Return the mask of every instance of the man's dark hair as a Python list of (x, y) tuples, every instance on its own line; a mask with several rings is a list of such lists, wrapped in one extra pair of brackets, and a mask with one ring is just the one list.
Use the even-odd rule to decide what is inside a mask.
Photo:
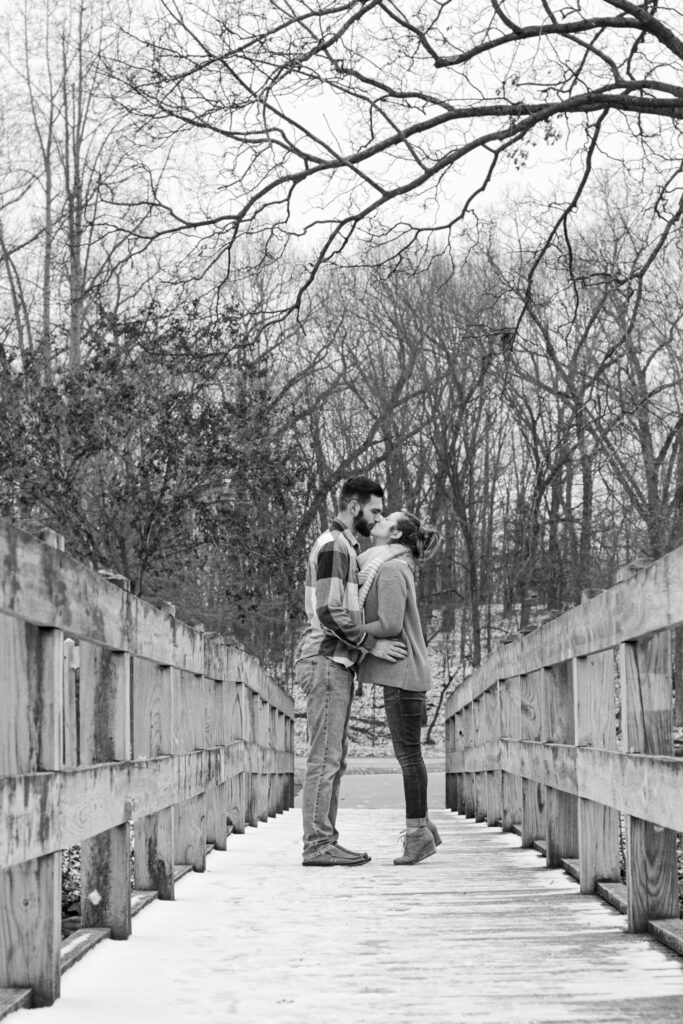
[(379, 483), (369, 478), (362, 476), (355, 476), (347, 479), (344, 483), (340, 491), (338, 507), (340, 511), (344, 511), (347, 507), (351, 500), (358, 500), (361, 505), (365, 505), (373, 495), (384, 499), (384, 489)]

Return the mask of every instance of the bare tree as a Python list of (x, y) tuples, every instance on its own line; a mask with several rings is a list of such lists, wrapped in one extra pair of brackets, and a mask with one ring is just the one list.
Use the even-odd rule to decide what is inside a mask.
[(307, 276), (295, 289), (295, 304), (319, 267), (346, 252), (359, 234), (382, 245), (390, 234), (394, 256), (426, 232), (449, 231), (471, 212), (495, 175), (513, 166), (524, 167), (535, 145), (568, 149), (564, 194), (548, 226), (542, 248), (558, 235), (579, 205), (597, 164), (627, 156), (635, 174), (647, 177), (661, 229), (631, 273), (641, 275), (683, 214), (679, 193), (681, 162), (677, 144), (683, 112), (683, 89), (675, 79), (683, 58), (683, 13), (649, 0), (605, 0), (588, 14), (581, 0), (506, 3), (488, 0), (465, 4), (455, 0), (340, 0), (336, 3), (271, 0), (225, 5), (206, 0), (160, 0), (158, 25), (140, 34), (137, 58), (114, 67), (154, 139), (182, 136), (212, 152), (219, 151), (220, 187), (194, 209), (168, 192), (158, 198), (171, 218), (168, 230), (211, 232), (227, 251), (241, 234), (265, 236), (271, 257), (282, 253), (292, 240), (307, 234), (316, 248), (306, 255)]
[(116, 308), (122, 289), (139, 296), (146, 272), (139, 258), (135, 278), (125, 285), (122, 271), (140, 248), (132, 239), (148, 215), (138, 202), (147, 185), (134, 174), (136, 160), (130, 125), (108, 95), (101, 55), (115, 44), (117, 31), (110, 23), (104, 2), (58, 4), (51, 0), (14, 9), (8, 23), (8, 59), (3, 68), (3, 83), (11, 99), (2, 122), (3, 148), (11, 156), (4, 164), (0, 241), (0, 267), (8, 301), (7, 337), (23, 362), (32, 361), (48, 379), (56, 359), (66, 358), (72, 367), (78, 367), (89, 327), (97, 320), (97, 305), (104, 302)]

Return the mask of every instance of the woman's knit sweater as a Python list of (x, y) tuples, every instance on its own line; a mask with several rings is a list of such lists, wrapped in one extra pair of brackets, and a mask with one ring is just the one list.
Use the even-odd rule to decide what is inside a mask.
[(431, 685), (431, 676), (427, 652), (418, 610), (413, 573), (409, 565), (401, 558), (392, 558), (380, 567), (365, 600), (365, 631), (374, 637), (399, 639), (406, 644), (408, 652), (406, 658), (394, 663), (375, 658), (370, 652), (361, 662), (358, 669), (359, 682), (389, 686), (415, 691), (427, 691)]

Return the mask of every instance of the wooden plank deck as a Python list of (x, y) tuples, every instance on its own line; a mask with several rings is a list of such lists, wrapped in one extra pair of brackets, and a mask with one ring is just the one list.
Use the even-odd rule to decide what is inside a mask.
[(344, 807), (339, 815), (344, 845), (368, 848), (373, 863), (354, 869), (303, 869), (300, 865), (301, 813), (297, 810), (228, 840), (228, 851), (210, 854), (205, 875), (189, 874), (176, 885), (176, 902), (153, 902), (135, 920), (132, 938), (126, 942), (105, 941), (62, 977), (62, 998), (51, 1008), (19, 1011), (9, 1019), (19, 1024), (134, 1024), (240, 1020), (241, 1024), (434, 1024), (498, 1024), (548, 1022), (681, 1022), (683, 1018), (683, 960), (647, 936), (628, 935), (625, 917), (596, 897), (580, 895), (577, 883), (561, 870), (547, 870), (538, 852), (520, 849), (519, 838), (440, 810), (433, 814), (445, 839), (436, 856), (416, 867), (394, 868), (401, 817), (399, 809), (359, 809)]

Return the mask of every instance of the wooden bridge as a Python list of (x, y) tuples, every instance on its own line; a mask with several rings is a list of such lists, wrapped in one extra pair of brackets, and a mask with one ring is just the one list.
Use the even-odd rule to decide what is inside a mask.
[[(525, 1021), (683, 1021), (683, 932), (678, 909), (677, 832), (682, 829), (681, 761), (674, 757), (670, 629), (683, 623), (683, 548), (512, 645), (501, 648), (450, 698), (447, 710), (446, 810), (432, 780), (431, 803), (444, 839), (437, 855), (415, 868), (394, 868), (401, 798), (363, 810), (341, 805), (342, 840), (370, 850), (373, 861), (354, 870), (304, 871), (300, 865), (300, 813), (293, 806), (293, 703), (243, 652), (176, 621), (172, 608), (156, 609), (60, 552), (56, 535), (40, 542), (4, 524), (0, 537), (0, 1016), (17, 1009), (17, 1022), (40, 1016), (57, 1023), (220, 1020), (302, 1022)], [(60, 902), (62, 851), (79, 845), (81, 864), (81, 927), (62, 941)]]

